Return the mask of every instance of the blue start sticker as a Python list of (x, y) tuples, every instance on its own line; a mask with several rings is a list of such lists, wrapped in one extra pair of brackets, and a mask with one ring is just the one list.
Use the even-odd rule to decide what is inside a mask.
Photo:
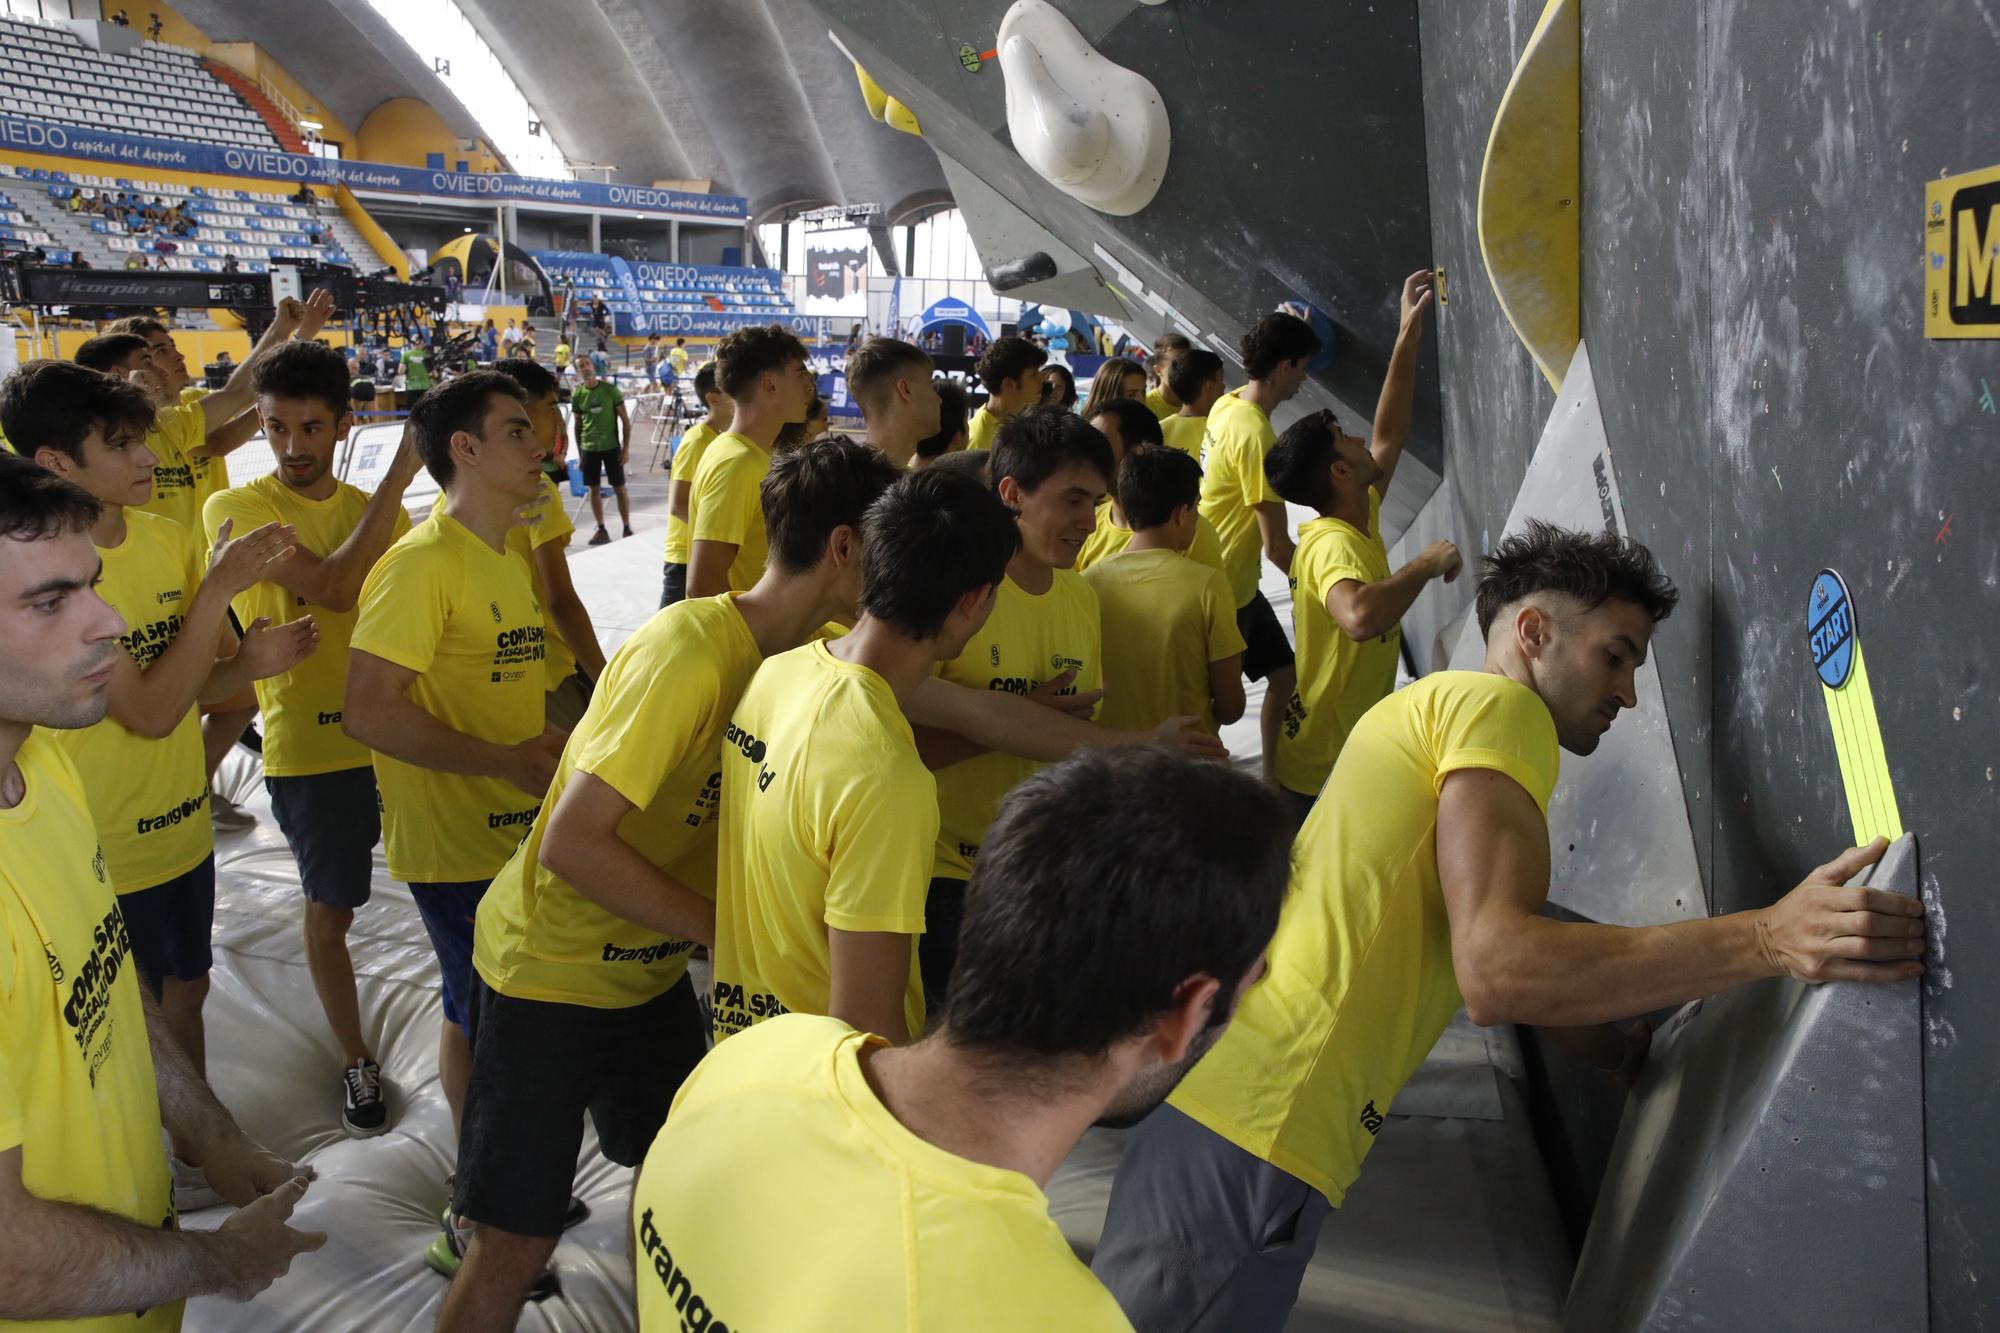
[(1823, 684), (1831, 689), (1839, 689), (1847, 682), (1852, 670), (1856, 643), (1854, 610), (1848, 589), (1840, 575), (1831, 569), (1823, 569), (1816, 575), (1810, 591), (1808, 610), (1809, 644), (1815, 668)]

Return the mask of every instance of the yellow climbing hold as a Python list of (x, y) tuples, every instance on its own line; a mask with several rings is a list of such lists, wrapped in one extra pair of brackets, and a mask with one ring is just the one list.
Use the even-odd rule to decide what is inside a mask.
[(1490, 133), (1479, 187), (1478, 234), (1489, 277), (1500, 305), (1552, 387), (1559, 389), (1579, 339), (1580, 197), (1580, 0), (1549, 0), (1503, 96)]
[(900, 101), (886, 93), (865, 69), (856, 64), (854, 69), (871, 118), (901, 132), (921, 137), (921, 128), (914, 114)]

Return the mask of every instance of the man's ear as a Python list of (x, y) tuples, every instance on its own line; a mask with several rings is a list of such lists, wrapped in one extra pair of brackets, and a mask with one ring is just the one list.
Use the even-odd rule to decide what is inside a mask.
[(449, 441), (449, 452), (455, 464), (459, 466), (471, 465), (477, 466), (481, 441), (470, 432), (461, 430), (453, 432)]
[(1183, 1059), (1194, 1042), (1208, 1026), (1214, 1006), (1227, 1002), (1220, 983), (1206, 974), (1198, 974), (1185, 979), (1176, 987), (1169, 1007), (1146, 1040), (1151, 1052), (1164, 1064), (1172, 1064)]
[(336, 441), (344, 441), (355, 423), (354, 412), (350, 409), (342, 414), (336, 424), (335, 437)]
[(32, 456), (35, 463), (65, 479), (70, 479), (79, 464), (66, 453), (48, 446), (43, 446), (36, 449)]
[(1517, 638), (1523, 650), (1531, 657), (1539, 657), (1553, 639), (1553, 621), (1543, 609), (1531, 603), (1525, 603), (1515, 612), (1514, 623)]
[(857, 531), (852, 525), (843, 524), (837, 526), (828, 534), (825, 557), (837, 564), (842, 566), (859, 562), (861, 555), (861, 545)]
[(1000, 478), (995, 488), (998, 497), (1011, 509), (1018, 511), (1021, 506), (1022, 491), (1017, 479), (1011, 476), (1005, 476)]

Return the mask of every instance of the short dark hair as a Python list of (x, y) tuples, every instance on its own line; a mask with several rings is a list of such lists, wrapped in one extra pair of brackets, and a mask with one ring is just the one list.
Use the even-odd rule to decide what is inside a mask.
[(1130, 398), (1108, 400), (1086, 415), (1085, 419), (1094, 425), (1099, 416), (1111, 416), (1117, 423), (1122, 449), (1128, 450), (1150, 444), (1164, 444), (1164, 434), (1158, 418), (1142, 400)]
[(867, 415), (884, 405), (895, 381), (901, 377), (930, 377), (933, 363), (929, 354), (912, 344), (898, 339), (874, 337), (864, 342), (847, 356), (845, 372), (849, 394)]
[(1284, 500), (1322, 512), (1331, 507), (1334, 499), (1330, 468), (1335, 456), (1338, 427), (1332, 412), (1323, 410), (1309, 414), (1293, 423), (1280, 435), (1267, 454), (1264, 463), (1265, 474), (1272, 487)]
[(476, 435), (482, 430), (493, 396), (506, 396), (524, 405), (528, 399), (516, 381), (493, 370), (474, 371), (430, 388), (411, 408), (409, 418), (418, 452), (431, 476), (443, 487), (448, 486), (456, 469), (449, 450), (451, 437), (462, 430)]
[(965, 475), (990, 488), (991, 451), (965, 449), (936, 456), (925, 471), (944, 471)]
[(1073, 408), (1079, 398), (1074, 375), (1068, 367), (1059, 363), (1050, 363), (1043, 366), (1040, 373), (1042, 384), (1040, 402), (1067, 408)]
[(1189, 455), (1162, 445), (1146, 445), (1128, 450), (1118, 466), (1117, 483), (1118, 502), (1131, 529), (1135, 531), (1156, 527), (1168, 522), (1177, 508), (1199, 504), (1202, 479), (1201, 466)]
[(1060, 469), (1075, 462), (1091, 466), (1101, 474), (1108, 489), (1116, 471), (1111, 448), (1103, 434), (1075, 413), (1054, 406), (1040, 405), (1029, 408), (1002, 424), (991, 446), (990, 476), (995, 490), (1002, 479), (1011, 476), (1023, 490), (1034, 492)]
[(49, 447), (82, 464), (83, 442), (93, 429), (106, 433), (120, 425), (143, 431), (151, 428), (157, 411), (147, 394), (129, 381), (67, 361), (40, 359), (25, 363), (0, 386), (0, 431), (15, 450), (30, 460), (37, 449)]
[(829, 436), (776, 455), (759, 491), (771, 561), (787, 573), (807, 573), (819, 563), (829, 537), (840, 525), (860, 530), (868, 508), (901, 474), (881, 451), (843, 436)]
[(1251, 380), (1262, 380), (1272, 374), (1281, 363), (1310, 358), (1322, 350), (1322, 341), (1305, 320), (1286, 312), (1273, 312), (1261, 318), (1240, 340), (1240, 350), (1246, 373)]
[(21, 541), (39, 541), (88, 529), (101, 514), (101, 502), (80, 487), (24, 457), (0, 450), (0, 538)]
[(1189, 349), (1176, 356), (1166, 376), (1167, 387), (1183, 404), (1192, 403), (1200, 397), (1203, 387), (1213, 378), (1223, 373), (1224, 365), (1220, 356), (1206, 349)]
[(149, 315), (132, 315), (115, 320), (106, 325), (102, 332), (106, 334), (128, 334), (148, 338), (157, 333), (169, 333), (167, 326), (159, 318)]
[(146, 339), (136, 334), (116, 333), (92, 337), (78, 346), (72, 358), (76, 363), (94, 371), (107, 372), (121, 368), (124, 361), (136, 351), (145, 351), (149, 346)]
[(976, 362), (975, 372), (981, 384), (991, 393), (998, 392), (1002, 383), (1040, 368), (1048, 360), (1047, 351), (1026, 338), (1016, 335), (1007, 335), (994, 340)]
[(1558, 592), (1574, 597), (1592, 610), (1612, 597), (1639, 605), (1656, 624), (1670, 616), (1678, 601), (1678, 592), (1647, 547), (1626, 537), (1603, 531), (1577, 531), (1530, 519), (1523, 531), (1505, 537), (1490, 554), (1482, 557), (1475, 608), (1483, 637), (1503, 607), (1539, 592)]
[(918, 442), (915, 453), (921, 457), (936, 458), (947, 453), (953, 440), (966, 433), (968, 417), (968, 394), (955, 379), (938, 379), (933, 382), (940, 401), (940, 426), (937, 432)]
[(732, 398), (738, 398), (749, 391), (764, 373), (782, 370), (789, 361), (807, 359), (807, 351), (800, 339), (782, 324), (745, 327), (729, 334), (718, 343), (713, 361), (718, 387)]
[(339, 418), (349, 410), (351, 382), (345, 358), (338, 352), (322, 344), (293, 339), (285, 342), (257, 360), (253, 370), (253, 389), (259, 398), (268, 395), (282, 398), (319, 399)]
[(559, 381), (552, 371), (538, 361), (516, 359), (497, 362), (492, 370), (514, 381), (523, 391), (530, 402), (546, 396), (559, 396)]
[(1137, 375), (1144, 379), (1144, 369), (1136, 362), (1120, 356), (1106, 359), (1092, 379), (1091, 390), (1081, 414), (1087, 420), (1102, 410), (1105, 404), (1128, 396), (1124, 389), (1124, 381), (1128, 376)]
[(956, 968), (942, 1020), (947, 1041), (1008, 1056), (1099, 1056), (1117, 1042), (1140, 1033), (1172, 1007), (1177, 988), (1191, 976), (1211, 976), (1222, 986), (1218, 1014), (1272, 939), (1288, 885), (1291, 861), (1290, 821), (1271, 788), (1223, 765), (1193, 760), (1152, 746), (1088, 751), (1040, 771), (1013, 788), (984, 839), (967, 888)]
[(938, 634), (959, 599), (979, 587), (999, 583), (1020, 542), (1013, 515), (988, 488), (957, 471), (932, 469), (902, 476), (870, 506), (863, 527), (863, 583), (858, 609), (918, 640)]
[(705, 406), (707, 394), (717, 391), (715, 362), (711, 360), (703, 363), (696, 373), (693, 381), (695, 392)]

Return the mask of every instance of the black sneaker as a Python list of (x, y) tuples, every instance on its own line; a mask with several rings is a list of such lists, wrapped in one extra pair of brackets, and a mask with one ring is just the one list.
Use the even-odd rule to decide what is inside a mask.
[(623, 526), (623, 537), (628, 538), (632, 537), (634, 534), (633, 529), (628, 525)]
[(587, 544), (593, 546), (607, 544), (612, 540), (606, 528), (599, 526)]
[(382, 1093), (380, 1067), (374, 1060), (364, 1058), (355, 1065), (344, 1070), (342, 1075), (344, 1099), (342, 1125), (348, 1136), (356, 1138), (373, 1137), (384, 1132), (388, 1126), (385, 1100)]

